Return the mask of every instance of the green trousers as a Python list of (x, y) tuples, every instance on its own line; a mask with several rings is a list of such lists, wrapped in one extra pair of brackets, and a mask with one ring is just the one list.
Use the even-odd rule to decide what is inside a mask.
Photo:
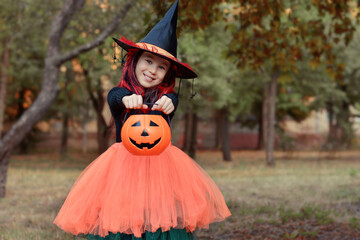
[(163, 232), (159, 229), (155, 232), (151, 232), (145, 231), (140, 238), (135, 237), (133, 234), (129, 235), (130, 234), (116, 233), (117, 234), (111, 233), (105, 237), (101, 237), (97, 235), (88, 235), (88, 240), (194, 240), (196, 239), (193, 233), (189, 232), (188, 231), (187, 233), (185, 229), (170, 229), (169, 231)]

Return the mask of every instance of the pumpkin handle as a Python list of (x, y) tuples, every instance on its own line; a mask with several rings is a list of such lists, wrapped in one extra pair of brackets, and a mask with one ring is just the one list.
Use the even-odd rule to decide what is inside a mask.
[[(141, 110), (145, 110), (143, 109), (126, 109), (122, 122), (124, 124), (126, 121), (128, 117), (128, 113), (132, 110), (138, 111)], [(171, 130), (171, 125), (170, 116), (166, 114), (165, 114), (167, 117), (167, 121), (169, 125), (169, 126)], [(151, 109), (149, 105), (158, 105), (154, 103), (143, 103), (147, 105), (148, 105), (149, 108), (147, 109)]]
[(144, 104), (147, 105), (150, 110), (151, 108), (151, 106), (158, 105), (157, 103), (146, 102), (142, 104)]

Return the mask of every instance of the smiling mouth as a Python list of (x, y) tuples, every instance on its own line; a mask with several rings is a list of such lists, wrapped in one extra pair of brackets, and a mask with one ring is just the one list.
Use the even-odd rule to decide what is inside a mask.
[(134, 139), (129, 138), (132, 143), (138, 148), (141, 149), (145, 148), (150, 149), (152, 148), (160, 142), (161, 138), (160, 138), (155, 141), (154, 142), (153, 144), (147, 143), (143, 143), (139, 144), (135, 142), (137, 141), (132, 140)]
[(155, 79), (151, 77), (145, 74), (144, 73), (145, 79), (149, 82), (151, 82)]

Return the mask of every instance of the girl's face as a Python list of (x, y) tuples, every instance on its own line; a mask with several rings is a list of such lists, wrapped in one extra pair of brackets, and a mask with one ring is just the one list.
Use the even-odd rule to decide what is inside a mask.
[(144, 52), (140, 57), (136, 65), (135, 70), (135, 74), (141, 86), (145, 88), (149, 88), (154, 87), (162, 83), (166, 74), (169, 69), (170, 65), (169, 61), (166, 60), (160, 57), (150, 53), (146, 52)]

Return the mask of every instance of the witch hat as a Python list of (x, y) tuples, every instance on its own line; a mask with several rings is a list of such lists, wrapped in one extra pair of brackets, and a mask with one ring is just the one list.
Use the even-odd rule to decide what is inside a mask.
[(162, 20), (154, 26), (150, 32), (141, 40), (137, 44), (123, 37), (119, 39), (113, 38), (116, 43), (120, 46), (127, 51), (131, 49), (137, 49), (146, 51), (157, 55), (171, 62), (177, 66), (177, 77), (187, 79), (196, 78), (197, 75), (191, 68), (188, 64), (180, 62), (177, 58), (177, 44), (176, 31), (178, 11), (178, 0), (170, 8), (167, 12)]

